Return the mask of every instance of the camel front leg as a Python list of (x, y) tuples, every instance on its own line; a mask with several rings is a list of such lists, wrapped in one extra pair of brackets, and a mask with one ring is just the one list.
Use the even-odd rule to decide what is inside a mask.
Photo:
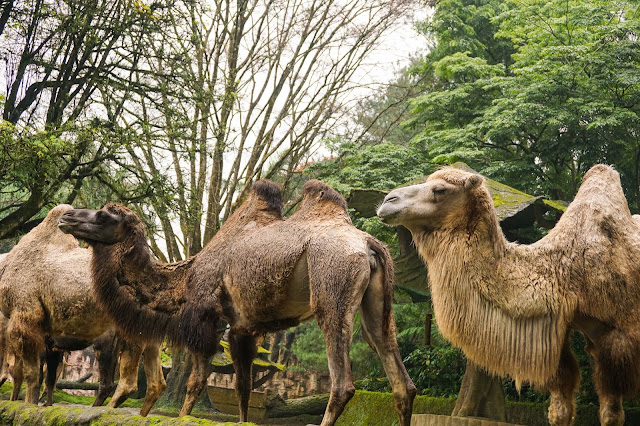
[(192, 370), (187, 383), (187, 390), (185, 400), (179, 416), (184, 416), (190, 414), (198, 398), (206, 386), (207, 379), (212, 370), (211, 363), (211, 356), (205, 356), (204, 354), (192, 352)]
[(10, 397), (10, 401), (18, 401), (19, 395), (24, 379), (23, 368), (21, 359), (15, 356), (12, 352), (9, 356), (9, 360), (8, 364), (9, 372), (13, 380), (13, 386), (12, 391)]
[(146, 346), (143, 352), (143, 362), (147, 383), (147, 389), (143, 405), (142, 405), (140, 413), (141, 416), (146, 416), (149, 412), (166, 387), (166, 382), (162, 370), (160, 345), (154, 343)]
[(578, 388), (580, 380), (580, 375), (577, 361), (570, 347), (570, 342), (571, 336), (568, 332), (561, 353), (558, 369), (552, 378), (543, 388), (549, 390), (551, 394), (551, 401), (548, 412), (548, 419), (551, 426), (568, 426), (573, 425), (576, 413), (575, 398), (575, 394)]
[(253, 361), (257, 355), (256, 340), (254, 336), (250, 335), (239, 335), (232, 332), (229, 335), (230, 349), (236, 376), (236, 394), (239, 404), (240, 422), (248, 422), (248, 413), (249, 401), (252, 388), (252, 373), (251, 373)]
[(12, 371), (14, 379), (14, 390), (12, 393), (13, 400), (16, 400), (20, 391), (20, 387), (23, 377), (26, 382), (26, 389), (25, 402), (34, 404), (38, 403), (40, 383), (39, 379), (40, 375), (40, 354), (44, 353), (46, 348), (40, 325), (44, 322), (44, 312), (40, 309), (36, 309), (35, 312), (31, 312), (27, 315), (20, 313), (13, 314), (9, 321), (7, 328), (8, 344), (10, 354), (14, 357), (14, 365), (17, 365), (17, 359), (20, 359), (21, 368), (14, 368), (15, 376)]
[(116, 408), (119, 406), (132, 394), (137, 391), (137, 381), (139, 364), (142, 353), (142, 347), (130, 341), (126, 341), (120, 358), (120, 378), (114, 394), (107, 407)]
[(36, 353), (28, 352), (23, 355), (23, 363), (24, 377), (26, 384), (25, 402), (38, 405), (40, 385), (39, 377), (40, 375), (40, 358)]
[[(381, 274), (375, 272), (363, 297), (360, 309), (362, 330), (365, 340), (379, 356), (386, 374), (392, 387), (395, 407), (401, 426), (410, 426), (413, 403), (417, 390), (410, 378), (403, 363), (398, 347), (395, 331), (395, 325), (393, 317), (385, 318), (383, 307), (383, 285)], [(383, 325), (387, 320), (390, 326), (385, 330)]]

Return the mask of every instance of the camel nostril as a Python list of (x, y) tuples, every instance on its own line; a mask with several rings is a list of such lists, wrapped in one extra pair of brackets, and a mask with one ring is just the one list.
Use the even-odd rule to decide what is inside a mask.
[(388, 198), (383, 202), (387, 203), (390, 202), (394, 202), (398, 200), (399, 198), (397, 196), (393, 196)]

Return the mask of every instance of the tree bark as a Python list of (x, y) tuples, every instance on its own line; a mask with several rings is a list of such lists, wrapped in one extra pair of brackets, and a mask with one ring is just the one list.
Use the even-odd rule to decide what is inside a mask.
[(456, 403), (452, 416), (467, 417), (481, 417), (501, 421), (506, 421), (506, 408), (503, 388), (501, 379), (497, 376), (491, 376), (482, 369), (471, 362), (467, 360), (466, 370)]
[(329, 394), (320, 394), (301, 398), (288, 400), (283, 404), (268, 408), (267, 412), (267, 416), (271, 418), (277, 418), (292, 417), (303, 414), (316, 415), (324, 414), (329, 398)]

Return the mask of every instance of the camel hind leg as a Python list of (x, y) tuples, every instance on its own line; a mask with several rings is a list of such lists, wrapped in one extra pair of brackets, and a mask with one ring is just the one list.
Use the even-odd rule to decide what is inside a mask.
[(107, 398), (114, 390), (115, 374), (118, 363), (118, 357), (122, 344), (122, 340), (113, 329), (100, 336), (93, 342), (93, 346), (98, 366), (98, 376), (99, 384), (97, 393), (94, 401), (93, 406), (102, 406)]
[(310, 254), (309, 259), (309, 266), (311, 289), (311, 305), (317, 321), (325, 339), (331, 383), (331, 390), (329, 399), (321, 425), (326, 426), (333, 425), (355, 393), (349, 356), (355, 315), (359, 307), (365, 289), (369, 280), (369, 271), (368, 260), (361, 258), (345, 258), (343, 264), (337, 262), (335, 257), (326, 258), (322, 256), (315, 257)]
[(580, 374), (577, 361), (570, 347), (571, 334), (567, 332), (563, 346), (557, 371), (554, 375), (542, 388), (551, 392), (551, 402), (548, 411), (548, 419), (550, 424), (554, 426), (568, 426), (573, 425), (576, 413), (575, 398), (575, 394), (578, 388), (580, 380)]
[(240, 422), (248, 422), (248, 414), (249, 400), (252, 388), (252, 373), (251, 373), (253, 361), (257, 355), (256, 340), (254, 336), (250, 335), (240, 335), (232, 332), (229, 336), (230, 349), (236, 375), (236, 395), (239, 402)]
[(622, 396), (634, 396), (640, 384), (640, 361), (637, 356), (640, 349), (640, 334), (635, 332), (625, 332), (617, 329), (613, 329), (595, 339), (592, 353), (594, 357), (594, 380), (600, 403), (599, 414), (601, 425), (612, 426), (620, 426), (624, 424), (625, 415), (622, 405)]
[(187, 390), (184, 402), (181, 410), (179, 414), (180, 417), (190, 414), (197, 401), (198, 398), (205, 389), (207, 379), (213, 369), (211, 365), (212, 356), (208, 356), (201, 353), (192, 352), (192, 369), (187, 384)]
[[(367, 342), (378, 355), (381, 360), (386, 374), (390, 382), (394, 396), (394, 402), (401, 426), (410, 426), (413, 403), (417, 391), (406, 370), (399, 352), (395, 331), (395, 325), (393, 317), (385, 318), (383, 306), (384, 290), (383, 275), (375, 270), (371, 277), (370, 283), (363, 297), (360, 308), (361, 316), (361, 323), (364, 337)], [(384, 323), (389, 320), (389, 326), (385, 328)]]
[(146, 416), (149, 412), (166, 387), (166, 382), (162, 370), (160, 345), (154, 343), (146, 346), (143, 352), (143, 365), (145, 372), (147, 383), (147, 389), (143, 405), (140, 412), (140, 416)]

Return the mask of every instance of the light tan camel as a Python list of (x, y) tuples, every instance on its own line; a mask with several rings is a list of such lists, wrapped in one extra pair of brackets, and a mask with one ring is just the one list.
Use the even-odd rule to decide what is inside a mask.
[(395, 326), (391, 310), (393, 286), (393, 265), (386, 248), (371, 236), (358, 230), (351, 224), (344, 199), (330, 187), (318, 181), (311, 181), (304, 185), (302, 203), (296, 213), (286, 221), (281, 219), (282, 197), (280, 187), (272, 182), (260, 181), (253, 185), (248, 198), (233, 214), (202, 252), (187, 261), (164, 265), (154, 260), (147, 245), (142, 224), (132, 211), (112, 203), (99, 211), (77, 210), (66, 213), (60, 220), (61, 229), (89, 242), (95, 248), (92, 264), (95, 288), (100, 300), (122, 328), (145, 339), (158, 340), (166, 336), (172, 343), (186, 347), (194, 354), (194, 365), (181, 415), (189, 413), (197, 397), (204, 388), (210, 368), (210, 357), (215, 353), (219, 336), (216, 325), (221, 318), (231, 325), (229, 337), (240, 404), (241, 421), (246, 421), (251, 383), (251, 365), (256, 352), (255, 336), (270, 331), (282, 330), (315, 316), (325, 336), (332, 388), (322, 425), (333, 425), (354, 393), (349, 356), (354, 317), (360, 308), (363, 330), (367, 340), (379, 355), (392, 386), (400, 424), (409, 426), (415, 389), (402, 363), (395, 336)]
[[(90, 266), (91, 253), (89, 249), (81, 248), (75, 238), (60, 231), (57, 226), (58, 217), (74, 208), (68, 205), (59, 205), (53, 209), (41, 223), (22, 238), (2, 263), (0, 271), (0, 310), (8, 318), (7, 331), (7, 351), (10, 373), (14, 380), (14, 391), (11, 398), (16, 400), (23, 380), (27, 386), (25, 402), (37, 404), (39, 384), (40, 358), (46, 351), (45, 339), (63, 342), (56, 345), (64, 349), (72, 349), (69, 344), (77, 345), (81, 341), (85, 347), (115, 325), (98, 305), (91, 289)], [(121, 356), (120, 381), (108, 406), (116, 407), (137, 389), (137, 376), (138, 364), (143, 352), (148, 388), (141, 414), (146, 415), (165, 387), (160, 361), (160, 345), (147, 345), (143, 347), (133, 341), (128, 341)], [(54, 367), (51, 380), (55, 383), (55, 371)]]
[(600, 420), (602, 425), (623, 425), (622, 397), (635, 394), (640, 376), (640, 228), (633, 221), (620, 185), (619, 175), (610, 166), (598, 165), (588, 171), (574, 200), (549, 234), (535, 244), (523, 245), (507, 242), (498, 223), (491, 198), (481, 176), (450, 168), (443, 169), (429, 176), (426, 183), (397, 189), (389, 193), (378, 210), (378, 215), (386, 224), (406, 226), (411, 232), (419, 252), (427, 264), (436, 318), (441, 333), (454, 344), (462, 348), (469, 359), (493, 373), (501, 375), (509, 374), (519, 382), (525, 380), (551, 391), (552, 400), (549, 410), (549, 422), (555, 425), (573, 424), (575, 413), (574, 395), (579, 382), (579, 370), (569, 344), (569, 330), (574, 327), (585, 335), (587, 349), (594, 359), (594, 378), (600, 401)]

